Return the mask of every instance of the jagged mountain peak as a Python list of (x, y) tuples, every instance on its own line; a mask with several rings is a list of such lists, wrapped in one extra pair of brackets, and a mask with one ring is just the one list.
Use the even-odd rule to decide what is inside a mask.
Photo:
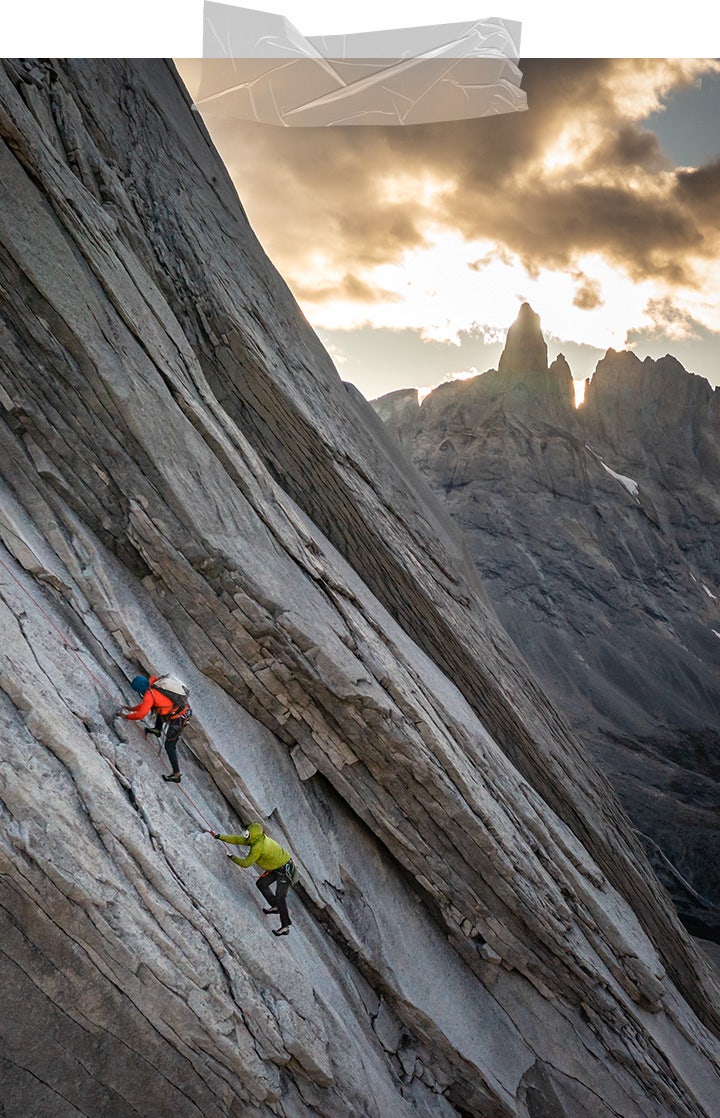
[(714, 391), (705, 378), (686, 369), (676, 357), (669, 353), (659, 358), (647, 356), (641, 359), (634, 350), (616, 350), (610, 347), (597, 364), (591, 383), (597, 388), (602, 384), (615, 383), (626, 393), (650, 393), (654, 395), (676, 385), (680, 391), (696, 391), (709, 395)]
[[(476, 411), (458, 397), (451, 424), (446, 410), (423, 408), (403, 433), (403, 445), (471, 539), (473, 558), (500, 617), (575, 726), (593, 742), (596, 757), (610, 772), (691, 928), (720, 944), (720, 829), (717, 825), (720, 790), (715, 754), (720, 703), (720, 413), (720, 392), (669, 354), (657, 359), (610, 348), (598, 365), (573, 424), (547, 425), (548, 406), (531, 408), (526, 384), (543, 384), (541, 372), (512, 386), (482, 425)], [(571, 376), (565, 357), (559, 354), (548, 371), (561, 384)]]
[(676, 457), (708, 453), (708, 438), (712, 439), (712, 429), (717, 423), (718, 394), (705, 378), (686, 370), (677, 358), (668, 354), (656, 360), (648, 356), (641, 360), (634, 351), (610, 349), (599, 362), (587, 388), (582, 412), (585, 420), (613, 447), (625, 449), (630, 457), (639, 460), (646, 454)]
[(550, 369), (556, 368), (559, 374), (565, 375), (566, 373), (572, 377), (571, 368), (564, 354), (559, 352), (558, 354), (550, 366)]
[[(482, 424), (497, 407), (519, 419), (525, 414), (544, 417), (553, 422), (572, 424), (575, 409), (572, 371), (564, 355), (560, 353), (548, 367), (547, 346), (542, 333), (539, 316), (527, 303), (523, 303), (515, 321), (509, 328), (505, 345), (498, 367), (472, 377), (460, 377), (440, 383), (421, 401), (426, 413), (453, 416), (462, 427), (469, 428)], [(409, 422), (413, 423), (418, 397), (415, 389), (400, 389), (374, 400), (373, 405), (383, 419), (394, 424), (397, 432)]]
[(526, 301), (521, 307), (515, 322), (509, 328), (505, 346), (498, 365), (498, 381), (503, 391), (507, 393), (503, 403), (505, 409), (521, 416), (525, 414), (543, 416), (553, 423), (572, 423), (574, 414), (574, 393), (572, 373), (564, 355), (559, 355), (549, 367), (547, 347), (542, 331), (540, 317)]
[(509, 377), (525, 377), (531, 374), (548, 372), (547, 346), (541, 330), (540, 317), (526, 301), (521, 306), (516, 320), (509, 328), (504, 349), (498, 365), (499, 371)]

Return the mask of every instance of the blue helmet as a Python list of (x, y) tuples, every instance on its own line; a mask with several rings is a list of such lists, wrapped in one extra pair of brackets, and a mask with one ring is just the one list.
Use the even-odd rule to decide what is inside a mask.
[(141, 695), (145, 694), (149, 688), (150, 684), (148, 678), (139, 674), (138, 676), (134, 677), (131, 683), (132, 688)]

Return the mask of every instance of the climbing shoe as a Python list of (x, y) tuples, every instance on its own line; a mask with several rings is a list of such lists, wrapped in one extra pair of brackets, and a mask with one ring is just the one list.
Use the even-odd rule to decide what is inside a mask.
[(160, 737), (162, 730), (145, 727), (144, 732), (145, 737), (151, 736)]
[(170, 774), (163, 774), (162, 779), (167, 782), (181, 783), (181, 773), (172, 773)]
[(290, 926), (285, 926), (278, 929), (272, 929), (273, 934), (277, 937), (281, 936), (285, 936), (289, 934)]
[(279, 910), (275, 907), (271, 907), (269, 908), (264, 908), (263, 911), (266, 915), (278, 914)]

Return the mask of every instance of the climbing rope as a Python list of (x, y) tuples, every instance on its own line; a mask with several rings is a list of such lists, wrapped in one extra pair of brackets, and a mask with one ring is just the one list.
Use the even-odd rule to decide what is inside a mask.
[[(65, 646), (76, 658), (81, 665), (94, 681), (105, 693), (109, 697), (114, 700), (115, 696), (91, 670), (65, 635), (56, 624), (49, 614), (17, 577), (4, 561), (0, 557), (0, 565), (17, 585), (26, 595), (59, 636)], [(214, 833), (214, 829), (187, 791), (178, 783), (178, 788), (210, 833)]]
[(214, 833), (214, 829), (204, 815), (197, 806), (190, 795), (182, 785), (178, 785), (179, 791), (185, 796), (186, 800), (190, 803), (197, 815), (203, 822), (206, 828), (209, 833)]

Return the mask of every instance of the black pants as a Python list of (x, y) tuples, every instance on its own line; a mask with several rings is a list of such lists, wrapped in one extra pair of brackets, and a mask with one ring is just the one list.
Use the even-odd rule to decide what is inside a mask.
[[(266, 871), (256, 880), (256, 885), (267, 902), (269, 907), (277, 907), (282, 927), (291, 925), (288, 913), (286, 898), (291, 883), (286, 871), (286, 867), (284, 866), (278, 869)], [(272, 892), (272, 886), (276, 882), (275, 893)]]
[(159, 713), (156, 717), (154, 729), (161, 732), (161, 738), (163, 729), (167, 726), (164, 736), (164, 746), (174, 774), (179, 772), (177, 752), (177, 743), (190, 716), (188, 711), (168, 719)]

